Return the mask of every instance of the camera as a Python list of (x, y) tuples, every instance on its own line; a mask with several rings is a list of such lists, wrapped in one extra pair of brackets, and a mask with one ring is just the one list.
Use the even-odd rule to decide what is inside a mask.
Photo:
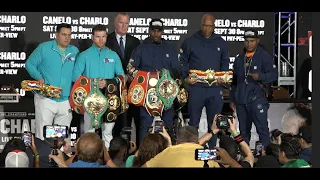
[[(58, 155), (59, 143), (59, 139), (63, 139), (62, 140), (68, 137), (68, 126), (54, 125), (46, 125), (48, 126), (44, 126), (43, 129), (44, 138), (46, 138), (51, 144), (53, 140), (51, 155)], [(49, 160), (51, 167), (58, 167), (57, 163), (52, 159)]]
[(24, 144), (26, 147), (30, 147), (32, 143), (32, 132), (26, 131), (25, 131), (23, 135), (23, 138)]
[(230, 121), (233, 122), (233, 116), (229, 115), (220, 115), (222, 116), (218, 116), (216, 122), (216, 124), (219, 129), (227, 129), (231, 126), (230, 125), (228, 121), (228, 119), (232, 120)]
[(216, 153), (217, 149), (196, 149), (195, 152), (195, 160), (202, 161), (215, 160), (217, 159), (217, 155)]

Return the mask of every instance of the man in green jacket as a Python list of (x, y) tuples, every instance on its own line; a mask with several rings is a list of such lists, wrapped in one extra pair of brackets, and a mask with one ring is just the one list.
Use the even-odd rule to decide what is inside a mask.
[(301, 147), (298, 141), (297, 137), (294, 136), (290, 134), (283, 134), (281, 138), (280, 150), (279, 155), (279, 163), (283, 165), (282, 168), (307, 168), (311, 167), (305, 160), (301, 159), (299, 159), (299, 156), (301, 152)]
[(70, 127), (70, 125), (72, 118), (72, 111), (69, 102), (69, 98), (72, 85), (72, 80), (71, 80), (74, 64), (79, 51), (77, 47), (70, 45), (71, 37), (71, 25), (62, 23), (56, 26), (56, 39), (41, 43), (30, 55), (26, 62), (26, 70), (32, 78), (38, 81), (40, 85), (45, 84), (51, 85), (57, 87), (62, 88), (62, 92), (59, 98), (51, 98), (43, 96), (38, 93), (34, 95), (35, 113), (36, 126), (35, 135), (38, 139), (44, 140), (43, 133), (43, 126), (56, 124)]
[[(78, 58), (77, 58), (74, 70), (72, 80), (75, 82), (81, 75), (85, 76), (89, 78), (100, 78), (99, 87), (101, 89), (105, 88), (106, 84), (106, 79), (112, 79), (119, 75), (124, 75), (124, 72), (121, 61), (119, 57), (116, 52), (109, 49), (105, 46), (107, 37), (107, 33), (106, 26), (102, 25), (96, 25), (92, 30), (92, 37), (93, 43), (91, 47), (84, 51), (80, 53)], [(105, 142), (106, 147), (108, 148), (111, 140), (113, 138), (112, 133), (113, 128), (115, 124), (114, 122), (110, 123), (101, 123), (102, 134), (102, 138)], [(91, 119), (86, 112), (84, 115), (84, 132), (94, 132), (95, 130), (91, 125)]]

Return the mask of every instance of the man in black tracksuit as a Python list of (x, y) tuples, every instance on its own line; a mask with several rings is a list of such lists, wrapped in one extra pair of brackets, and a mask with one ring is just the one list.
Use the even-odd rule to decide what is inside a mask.
[[(161, 38), (164, 29), (163, 22), (159, 19), (154, 19), (150, 21), (150, 26), (149, 31), (150, 37), (144, 40), (144, 42), (137, 46), (132, 55), (132, 57), (127, 67), (127, 71), (129, 76), (133, 79), (138, 70), (149, 72), (161, 71), (162, 69), (166, 69), (172, 72), (178, 72), (180, 75), (180, 63), (178, 58), (178, 54), (172, 46), (168, 44), (165, 40)], [(153, 122), (153, 117), (149, 115), (145, 107), (140, 107), (140, 143), (144, 137), (148, 135), (148, 130), (151, 126)], [(173, 128), (173, 121), (174, 115), (173, 108), (163, 111), (161, 119), (164, 121), (164, 125), (170, 130), (174, 129)]]
[[(189, 85), (188, 90), (189, 94), (188, 107), (188, 112), (190, 116), (189, 126), (198, 126), (199, 124), (203, 107), (206, 107), (207, 120), (208, 126), (208, 131), (210, 131), (213, 119), (215, 115), (221, 113), (223, 106), (223, 87), (219, 84), (224, 81), (220, 80), (216, 83), (211, 84), (190, 78), (190, 72), (195, 71), (201, 76), (205, 71), (210, 69), (216, 71), (229, 71), (229, 61), (230, 61), (227, 42), (218, 35), (214, 34), (214, 24), (215, 18), (211, 14), (207, 14), (202, 17), (201, 26), (201, 30), (198, 31), (190, 37), (185, 40), (181, 48), (181, 52), (180, 59), (183, 66), (183, 77)], [(208, 143), (209, 147), (212, 148), (216, 145), (217, 136), (215, 134)]]
[(230, 94), (230, 107), (234, 110), (236, 110), (239, 123), (240, 132), (245, 141), (249, 144), (251, 136), (252, 123), (254, 123), (260, 140), (265, 148), (270, 142), (268, 123), (267, 118), (269, 106), (268, 100), (266, 96), (268, 93), (264, 87), (268, 86), (278, 79), (278, 71), (275, 65), (272, 57), (259, 43), (258, 31), (254, 29), (249, 29), (245, 31), (244, 39), (245, 51), (236, 58), (234, 63), (233, 78)]

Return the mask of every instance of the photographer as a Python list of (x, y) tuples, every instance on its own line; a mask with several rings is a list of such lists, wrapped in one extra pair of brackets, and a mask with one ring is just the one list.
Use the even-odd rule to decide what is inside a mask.
[[(229, 137), (225, 135), (222, 135), (219, 144), (220, 148), (217, 148), (217, 155), (220, 156), (220, 159), (215, 161), (223, 165), (223, 167), (239, 167), (234, 161), (230, 160), (230, 157), (236, 161), (237, 153), (236, 155), (237, 149), (238, 148), (233, 148), (231, 147), (236, 147), (235, 144), (238, 144), (243, 155), (244, 155), (244, 159), (239, 163), (242, 167), (249, 168), (253, 167), (254, 159), (254, 157), (248, 145), (237, 131), (236, 124), (236, 122), (233, 117), (229, 116), (216, 115), (213, 120), (211, 130), (199, 139), (199, 143), (200, 145), (204, 145), (211, 138), (212, 134), (218, 133), (220, 131), (225, 134), (225, 131), (229, 131), (232, 134), (233, 140)], [(223, 149), (222, 152), (218, 151), (222, 149)], [(223, 152), (226, 151), (227, 153)]]
[[(95, 133), (93, 133), (89, 132), (82, 135), (79, 139), (77, 143), (76, 148), (77, 161), (70, 164), (67, 164), (63, 157), (62, 153), (59, 149), (58, 151), (58, 155), (54, 155), (50, 154), (49, 158), (54, 160), (58, 165), (60, 167), (69, 167), (78, 168), (82, 167), (83, 168), (87, 167), (88, 168), (109, 167), (117, 167), (112, 161), (106, 148), (103, 141), (101, 140), (100, 136)], [(107, 164), (103, 165), (99, 164), (98, 160), (99, 161), (102, 156)]]
[[(177, 133), (177, 145), (170, 146), (145, 163), (142, 167), (196, 167), (200, 168), (204, 167), (204, 162), (200, 160), (195, 160), (195, 152), (199, 149), (203, 149), (203, 146), (198, 144), (199, 133), (197, 128), (190, 126), (181, 127)], [(208, 161), (207, 163), (208, 167), (214, 167), (218, 168), (220, 166), (214, 161)]]

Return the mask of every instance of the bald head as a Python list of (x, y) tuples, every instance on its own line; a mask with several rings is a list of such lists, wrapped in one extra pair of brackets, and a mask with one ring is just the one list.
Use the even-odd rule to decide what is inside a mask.
[(214, 27), (215, 17), (213, 15), (209, 14), (205, 14), (202, 18), (201, 23), (201, 31), (203, 35), (207, 38), (211, 37), (212, 34), (214, 30), (215, 25)]
[(103, 152), (103, 143), (99, 135), (98, 134), (89, 132), (82, 135), (79, 139), (77, 146), (78, 159), (87, 162), (96, 162), (101, 156)]

